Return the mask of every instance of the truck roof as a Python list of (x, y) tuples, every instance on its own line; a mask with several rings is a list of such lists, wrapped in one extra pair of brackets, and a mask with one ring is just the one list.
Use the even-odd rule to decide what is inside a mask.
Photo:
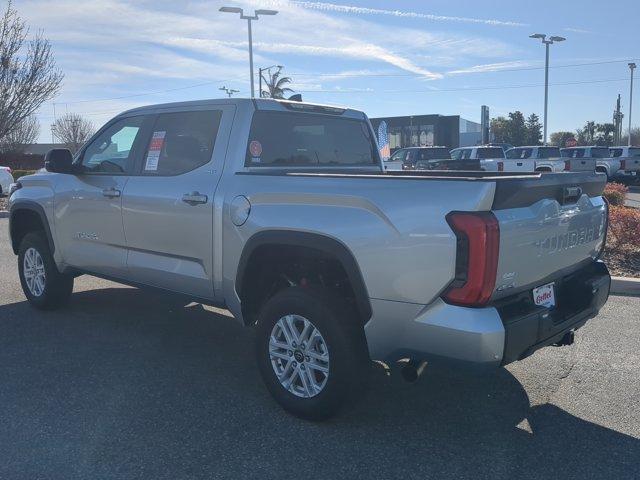
[(247, 106), (252, 104), (257, 110), (278, 110), (285, 111), (290, 110), (323, 113), (328, 113), (360, 118), (364, 118), (364, 113), (356, 110), (341, 106), (292, 101), (278, 99), (256, 98), (220, 98), (216, 99), (207, 99), (157, 104), (153, 104), (134, 108), (123, 112), (120, 114), (139, 113), (150, 113), (154, 110), (168, 108), (185, 108), (207, 106), (224, 105)]

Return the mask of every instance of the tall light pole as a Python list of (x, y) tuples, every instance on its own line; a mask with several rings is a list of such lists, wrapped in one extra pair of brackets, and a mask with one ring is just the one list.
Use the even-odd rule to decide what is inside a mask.
[(548, 86), (549, 64), (549, 46), (555, 42), (561, 42), (566, 40), (566, 38), (558, 36), (551, 36), (547, 40), (547, 35), (538, 33), (530, 35), (530, 38), (536, 39), (540, 39), (545, 46), (545, 89), (544, 112), (544, 126), (543, 141), (544, 145), (547, 145), (547, 129), (548, 107)]
[(632, 108), (633, 83), (634, 74), (634, 70), (636, 67), (636, 63), (628, 63), (629, 68), (631, 77), (630, 82), (630, 89), (629, 112), (629, 119), (628, 142), (628, 146), (632, 146), (631, 130), (632, 122), (631, 124)]
[(251, 97), (255, 98), (254, 83), (253, 60), (252, 33), (252, 20), (258, 20), (259, 15), (275, 15), (279, 12), (275, 10), (258, 9), (254, 11), (254, 16), (244, 15), (242, 8), (236, 7), (225, 7), (220, 7), (219, 11), (229, 13), (240, 13), (240, 18), (248, 21), (248, 35), (249, 49), (250, 71)]

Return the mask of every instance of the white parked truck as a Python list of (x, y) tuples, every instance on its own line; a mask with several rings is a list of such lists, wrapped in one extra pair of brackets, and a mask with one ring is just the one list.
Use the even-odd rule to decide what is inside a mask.
[(568, 161), (576, 160), (577, 161), (591, 161), (595, 162), (595, 171), (605, 174), (608, 180), (615, 176), (621, 167), (621, 163), (619, 159), (610, 157), (609, 147), (595, 146), (583, 146), (579, 147), (571, 147), (561, 149), (561, 155)]

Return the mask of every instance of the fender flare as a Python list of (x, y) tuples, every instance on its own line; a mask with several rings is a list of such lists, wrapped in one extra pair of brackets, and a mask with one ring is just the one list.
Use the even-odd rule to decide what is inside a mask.
[(18, 212), (27, 210), (36, 213), (39, 217), (48, 242), (51, 253), (52, 255), (55, 251), (55, 246), (46, 214), (43, 207), (35, 201), (29, 200), (16, 200), (11, 206), (9, 214), (9, 233), (11, 240), (12, 248), (15, 254), (18, 254), (19, 246), (13, 236), (13, 231), (12, 224)]
[(315, 249), (336, 258), (345, 270), (356, 298), (356, 306), (359, 314), (365, 324), (372, 316), (372, 310), (368, 294), (361, 271), (351, 251), (343, 243), (336, 239), (322, 234), (287, 230), (269, 230), (255, 233), (245, 244), (238, 265), (235, 281), (235, 288), (238, 296), (242, 298), (242, 287), (249, 260), (256, 249), (264, 245), (278, 245), (304, 247)]

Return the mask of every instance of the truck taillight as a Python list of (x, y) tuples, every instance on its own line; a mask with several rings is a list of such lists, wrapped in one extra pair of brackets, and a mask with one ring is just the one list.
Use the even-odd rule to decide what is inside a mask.
[(620, 162), (620, 168), (621, 170), (625, 170), (626, 166), (626, 159), (621, 159)]
[(444, 295), (444, 299), (449, 303), (466, 306), (483, 306), (489, 301), (495, 288), (499, 253), (500, 234), (498, 222), (492, 212), (452, 212), (447, 217), (447, 221), (457, 236), (456, 273), (455, 278)]
[(565, 160), (564, 163), (564, 171), (570, 171), (571, 169), (571, 161), (569, 160)]
[(504, 162), (499, 162), (501, 161), (497, 162), (498, 171), (500, 171), (500, 172), (504, 171)]

